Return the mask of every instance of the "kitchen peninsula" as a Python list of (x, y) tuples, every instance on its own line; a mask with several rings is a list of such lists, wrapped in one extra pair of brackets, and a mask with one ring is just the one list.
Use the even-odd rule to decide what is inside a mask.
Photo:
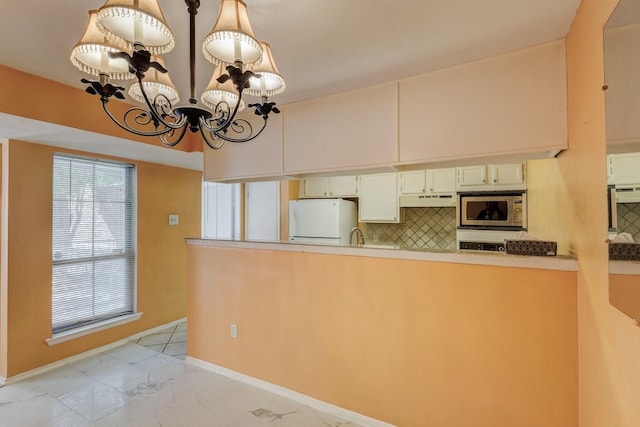
[[(576, 288), (578, 263), (569, 257), (528, 257), (460, 251), (435, 251), (306, 245), (282, 243), (188, 239), (187, 244), (188, 274), (189, 355), (192, 360), (234, 371), (393, 425), (443, 425), (455, 413), (460, 425), (472, 425), (463, 413), (494, 420), (494, 425), (508, 425), (510, 420), (528, 419), (531, 425), (568, 425), (572, 417), (572, 388), (577, 382)], [(230, 336), (230, 325), (236, 325), (237, 339)], [(468, 411), (458, 411), (460, 401), (464, 401)], [(491, 409), (500, 406), (499, 414)], [(549, 424), (550, 413), (555, 421)]]

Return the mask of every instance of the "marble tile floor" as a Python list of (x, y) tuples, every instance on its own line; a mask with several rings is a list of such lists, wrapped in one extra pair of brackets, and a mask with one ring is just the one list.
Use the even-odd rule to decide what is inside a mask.
[(151, 334), (146, 335), (133, 341), (134, 342), (145, 347), (180, 359), (185, 360), (187, 353), (187, 322), (186, 321)]
[(292, 427), (359, 427), (354, 424), (260, 389), (196, 367), (179, 359), (134, 343), (128, 343), (119, 347), (28, 379), (0, 387), (0, 427), (90, 426), (109, 427), (145, 427), (150, 426), (173, 427), (252, 427), (269, 426)]

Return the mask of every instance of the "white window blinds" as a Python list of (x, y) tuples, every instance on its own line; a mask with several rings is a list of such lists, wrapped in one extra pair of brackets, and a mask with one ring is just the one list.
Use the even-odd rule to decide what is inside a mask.
[(55, 333), (134, 312), (135, 265), (134, 246), (134, 188), (133, 181), (134, 169), (132, 165), (112, 163), (55, 155), (53, 167), (52, 283), (52, 328)]
[(241, 184), (235, 183), (231, 184), (208, 182), (203, 182), (202, 195), (202, 237), (216, 239), (240, 239), (240, 228), (241, 216), (240, 212), (241, 198)]

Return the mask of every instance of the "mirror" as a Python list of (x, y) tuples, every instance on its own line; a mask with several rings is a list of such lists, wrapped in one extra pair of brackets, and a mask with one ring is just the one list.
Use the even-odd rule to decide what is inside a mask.
[(640, 320), (640, 0), (621, 0), (604, 27), (604, 43), (607, 155), (608, 194), (610, 219), (609, 224), (609, 295), (610, 303), (633, 319)]

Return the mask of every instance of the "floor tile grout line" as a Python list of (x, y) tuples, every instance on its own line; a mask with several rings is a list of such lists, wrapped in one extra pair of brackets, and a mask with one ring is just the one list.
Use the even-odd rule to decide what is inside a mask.
[(168, 339), (165, 343), (165, 344), (161, 352), (162, 354), (165, 351), (167, 346), (171, 340), (172, 337), (176, 330), (178, 326), (179, 325), (175, 325), (175, 326)]

